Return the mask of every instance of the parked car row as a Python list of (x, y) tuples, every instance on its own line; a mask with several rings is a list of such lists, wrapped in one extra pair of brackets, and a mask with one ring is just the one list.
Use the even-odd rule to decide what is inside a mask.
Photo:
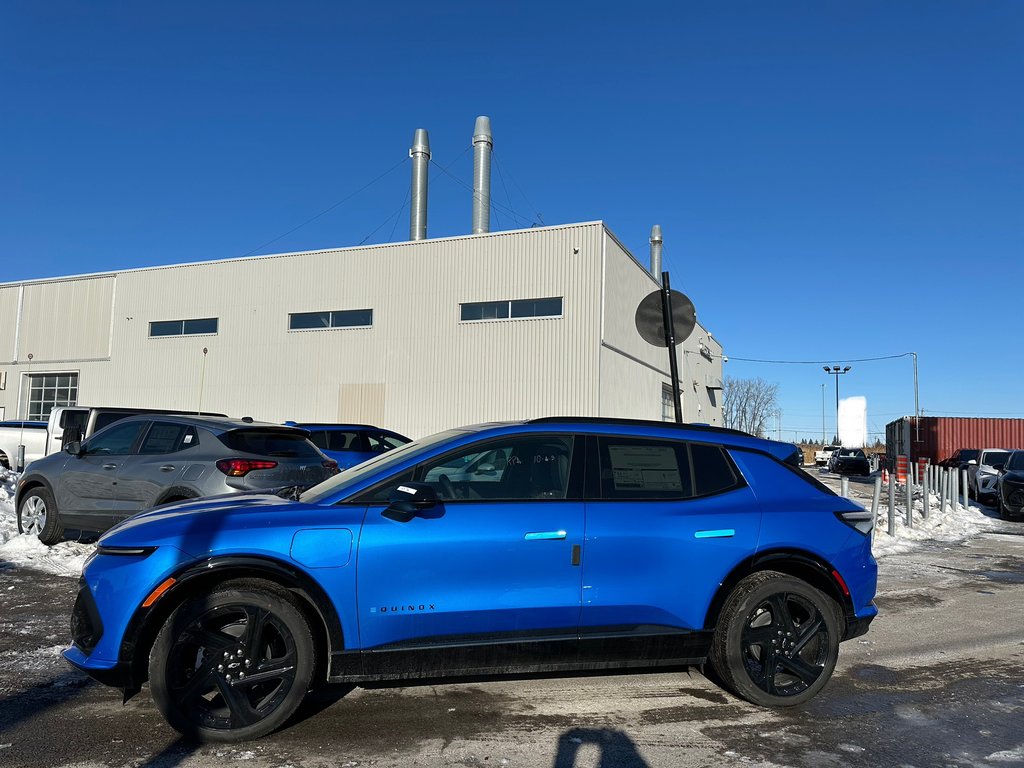
[[(97, 533), (144, 509), (187, 499), (257, 490), (296, 488), (302, 491), (338, 472), (340, 462), (347, 468), (409, 441), (400, 435), (364, 425), (316, 425), (315, 430), (230, 419), (222, 416), (183, 415), (179, 412), (114, 409), (79, 409), (85, 415), (62, 450), (31, 462), (19, 481), (15, 502), (20, 532), (36, 535), (46, 545), (63, 540), (65, 528)], [(341, 462), (322, 453), (317, 444), (328, 447), (331, 455), (343, 458)], [(90, 435), (83, 443), (79, 434), (84, 431)]]

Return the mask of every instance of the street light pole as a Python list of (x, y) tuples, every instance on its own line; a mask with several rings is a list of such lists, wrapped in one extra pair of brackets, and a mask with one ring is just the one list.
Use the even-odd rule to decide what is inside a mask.
[(822, 442), (823, 448), (826, 443), (825, 411), (825, 385), (823, 382), (821, 385), (822, 403)]
[(919, 429), (920, 414), (919, 403), (918, 378), (918, 357), (916, 352), (912, 352), (913, 359), (914, 375), (915, 405), (915, 442), (920, 442)]
[(837, 442), (839, 437), (838, 433), (839, 429), (839, 396), (838, 379), (839, 375), (845, 375), (853, 368), (849, 365), (842, 368), (839, 366), (828, 367), (830, 366), (822, 366), (825, 373), (829, 375), (833, 375), (835, 379), (836, 409), (836, 434)]

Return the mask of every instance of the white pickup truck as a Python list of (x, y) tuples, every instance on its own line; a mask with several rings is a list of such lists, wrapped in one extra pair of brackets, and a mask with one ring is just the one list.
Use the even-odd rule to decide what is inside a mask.
[[(47, 422), (0, 422), (0, 467), (17, 470), (18, 446), (25, 445), (25, 466), (36, 459), (60, 451), (68, 442), (85, 440), (96, 432), (123, 418), (142, 413), (186, 413), (179, 411), (139, 408), (62, 406), (53, 408)], [(205, 413), (201, 415), (225, 416), (222, 413)]]
[(834, 445), (826, 445), (821, 449), (815, 451), (814, 455), (815, 465), (820, 466), (826, 465), (831, 457), (832, 453), (839, 449), (842, 446)]

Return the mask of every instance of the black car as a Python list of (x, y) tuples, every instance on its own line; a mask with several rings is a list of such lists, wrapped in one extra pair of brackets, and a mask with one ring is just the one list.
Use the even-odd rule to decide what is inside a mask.
[(1024, 450), (1014, 450), (1009, 456), (999, 474), (997, 482), (997, 497), (1000, 516), (1004, 518), (1024, 516)]
[(980, 453), (980, 449), (970, 449), (962, 448), (956, 450), (951, 456), (940, 462), (940, 466), (953, 469), (960, 471), (967, 469), (969, 461), (978, 459)]
[(829, 471), (838, 474), (853, 474), (865, 476), (870, 475), (870, 464), (863, 450), (858, 448), (841, 448), (832, 453), (828, 465)]

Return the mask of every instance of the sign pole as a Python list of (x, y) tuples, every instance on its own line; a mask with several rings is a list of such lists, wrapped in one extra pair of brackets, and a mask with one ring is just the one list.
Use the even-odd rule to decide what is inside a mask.
[(678, 372), (674, 322), (672, 313), (670, 280), (668, 271), (663, 271), (662, 276), (662, 306), (665, 340), (669, 355), (672, 391), (675, 421), (679, 424), (683, 423)]

